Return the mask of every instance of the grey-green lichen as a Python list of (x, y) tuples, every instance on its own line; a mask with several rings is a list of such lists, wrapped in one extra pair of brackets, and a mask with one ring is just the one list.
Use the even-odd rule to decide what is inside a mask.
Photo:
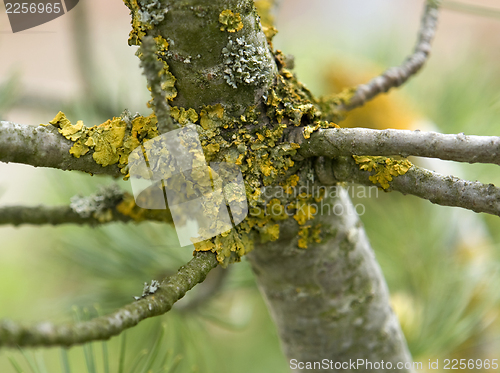
[(100, 188), (98, 192), (92, 195), (86, 197), (80, 196), (75, 196), (71, 198), (70, 208), (79, 215), (84, 218), (93, 217), (97, 219), (98, 221), (103, 222), (111, 221), (113, 217), (112, 210), (123, 197), (123, 193), (117, 185), (114, 184), (110, 186)]
[(134, 298), (135, 300), (139, 300), (152, 294), (156, 293), (156, 292), (160, 286), (160, 282), (156, 280), (152, 280), (150, 285), (146, 281), (144, 284), (143, 291), (141, 296), (135, 296)]
[(405, 159), (400, 160), (379, 156), (361, 156), (353, 155), (355, 162), (359, 165), (361, 170), (365, 170), (369, 172), (375, 171), (375, 174), (370, 176), (369, 180), (375, 184), (379, 184), (384, 189), (389, 189), (389, 182), (393, 180), (393, 178), (404, 174), (412, 167), (412, 163)]
[(249, 84), (258, 85), (264, 83), (269, 76), (269, 71), (266, 70), (269, 63), (267, 56), (263, 47), (257, 47), (250, 43), (247, 43), (244, 37), (229, 40), (226, 46), (222, 51), (223, 60), (226, 67), (224, 70), (224, 78), (229, 85), (236, 89), (239, 84)]
[(138, 0), (137, 2), (139, 7), (138, 14), (142, 23), (149, 23), (155, 25), (163, 21), (168, 11), (168, 9), (165, 4), (158, 0)]

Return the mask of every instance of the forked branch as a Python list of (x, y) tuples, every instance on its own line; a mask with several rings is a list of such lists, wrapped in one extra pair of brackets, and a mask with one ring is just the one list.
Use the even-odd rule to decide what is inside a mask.
[(218, 263), (214, 254), (210, 252), (198, 252), (191, 261), (179, 269), (176, 274), (163, 280), (155, 293), (123, 307), (111, 314), (99, 317), (89, 321), (60, 325), (55, 325), (49, 322), (45, 322), (32, 326), (24, 326), (9, 320), (0, 321), (0, 346), (70, 346), (96, 340), (106, 340), (119, 334), (123, 331), (136, 325), (144, 319), (164, 314), (170, 310), (175, 302), (182, 298), (185, 294), (197, 284), (203, 281), (207, 275)]

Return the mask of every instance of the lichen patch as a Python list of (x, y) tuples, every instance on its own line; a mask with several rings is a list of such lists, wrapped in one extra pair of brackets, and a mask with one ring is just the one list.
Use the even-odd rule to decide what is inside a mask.
[(219, 16), (219, 21), (222, 26), (220, 28), (221, 31), (226, 31), (232, 33), (239, 31), (243, 28), (243, 24), (239, 13), (233, 13), (231, 10), (227, 9), (221, 12)]
[(355, 162), (359, 165), (360, 169), (370, 172), (374, 171), (376, 173), (370, 176), (369, 180), (375, 184), (379, 184), (384, 189), (388, 189), (393, 178), (404, 174), (413, 166), (411, 162), (405, 159), (401, 160), (379, 156), (361, 156), (353, 155)]

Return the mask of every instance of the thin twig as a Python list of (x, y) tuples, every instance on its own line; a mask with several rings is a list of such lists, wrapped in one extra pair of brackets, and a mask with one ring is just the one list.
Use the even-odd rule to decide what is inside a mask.
[(388, 91), (392, 88), (401, 86), (412, 76), (416, 74), (422, 67), (428, 58), (431, 50), (431, 42), (435, 33), (438, 21), (438, 9), (436, 3), (432, 1), (426, 1), (425, 9), (423, 15), (416, 45), (413, 54), (408, 57), (402, 65), (388, 69), (381, 75), (373, 79), (368, 83), (357, 86), (354, 95), (346, 102), (338, 108), (342, 111), (348, 111), (363, 105), (368, 101), (380, 94)]
[[(500, 216), (500, 189), (491, 184), (486, 185), (478, 182), (467, 181), (451, 176), (445, 176), (432, 171), (426, 170), (413, 165), (404, 175), (394, 177), (386, 191), (395, 191), (420, 197), (438, 205), (459, 207), (477, 212), (482, 212), (494, 215)], [(375, 184), (368, 178), (375, 173), (362, 170), (352, 157), (340, 157), (333, 160), (322, 159), (323, 163), (320, 168), (319, 175), (329, 175), (319, 180), (323, 183), (331, 185), (335, 182), (348, 181), (370, 186)]]
[(65, 224), (94, 225), (121, 221), (122, 222), (128, 222), (133, 220), (132, 218), (113, 211), (109, 219), (102, 220), (93, 215), (87, 216), (83, 216), (76, 212), (70, 206), (63, 206), (49, 207), (41, 205), (32, 207), (20, 206), (10, 206), (0, 207), (0, 225), (10, 225), (17, 226), (25, 224), (36, 225), (53, 225), (53, 226)]
[(68, 206), (56, 206), (52, 207), (40, 205), (31, 207), (23, 206), (6, 206), (0, 207), (0, 225), (12, 225), (17, 226), (25, 224), (38, 225), (60, 225), (64, 224), (95, 225), (117, 222), (131, 222), (154, 221), (172, 224), (172, 217), (169, 209), (159, 210), (155, 210), (143, 209), (135, 204), (135, 200), (133, 196), (121, 190), (115, 185), (111, 185), (100, 189), (97, 193), (85, 197), (79, 196), (75, 196), (71, 198), (71, 204)]
[(355, 155), (388, 156), (398, 155), (403, 157), (416, 156), (471, 163), (490, 163), (500, 165), (500, 137), (492, 136), (478, 136), (459, 134), (443, 134), (432, 132), (388, 129), (384, 130), (376, 130), (364, 128), (334, 128), (330, 129), (320, 129), (312, 134), (308, 140), (303, 137), (303, 129), (295, 129), (288, 141), (300, 143), (299, 155), (306, 158), (318, 156), (333, 157)]
[(217, 266), (216, 255), (210, 252), (197, 252), (192, 260), (184, 266), (180, 268), (176, 274), (163, 280), (155, 293), (123, 307), (111, 314), (99, 317), (89, 321), (60, 325), (55, 325), (49, 322), (45, 322), (32, 326), (24, 326), (9, 320), (0, 321), (0, 346), (70, 346), (96, 340), (106, 340), (119, 334), (123, 331), (136, 325), (142, 320), (168, 312), (176, 302), (198, 283), (202, 282), (210, 271)]

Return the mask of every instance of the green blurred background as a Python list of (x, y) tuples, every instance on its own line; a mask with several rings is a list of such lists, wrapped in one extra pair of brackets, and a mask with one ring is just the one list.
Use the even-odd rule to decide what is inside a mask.
[[(500, 281), (500, 218), (431, 204), (413, 197), (380, 192), (373, 198), (354, 198), (354, 203), (364, 205), (363, 221), (391, 291), (393, 306), (398, 314), (415, 360), (425, 362), (429, 359), (500, 359), (499, 285)], [(151, 222), (134, 226), (117, 224), (96, 228), (68, 227), (0, 227), (0, 317), (28, 323), (43, 320), (59, 322), (88, 318), (117, 308), (141, 293), (143, 282), (164, 277), (189, 260), (192, 250), (175, 247), (175, 233), (169, 227)], [(0, 119), (29, 124), (48, 123), (60, 109), (73, 121), (82, 119), (88, 125), (98, 124), (126, 109), (147, 114), (148, 93), (133, 48), (126, 46), (129, 27), (128, 9), (118, 0), (109, 1), (85, 0), (66, 16), (23, 33), (11, 34), (4, 9), (0, 10)], [(225, 271), (213, 271), (207, 281), (213, 283), (223, 276), (223, 284), (216, 295), (198, 307), (189, 307), (190, 301), (209, 289), (205, 284), (196, 289), (169, 314), (145, 322), (111, 341), (63, 350), (57, 348), (30, 350), (1, 349), (0, 372), (105, 372), (117, 372), (122, 358), (125, 372), (288, 372), (288, 365), (280, 349), (276, 332), (253, 278), (246, 260)], [(431, 59), (422, 73), (403, 88), (353, 113), (345, 125), (384, 128), (432, 129), (447, 133), (500, 135), (500, 21), (498, 1), (478, 0), (473, 3), (487, 8), (484, 16), (444, 9)], [(275, 47), (295, 56), (295, 71), (316, 95), (330, 94), (347, 86), (364, 82), (387, 67), (400, 63), (413, 47), (423, 2), (414, 0), (284, 0), (275, 20), (280, 33), (275, 37)], [(0, 163), (0, 205), (68, 204), (72, 195), (92, 195), (99, 186), (114, 183), (109, 178)], [(498, 166), (421, 161), (422, 166), (471, 180), (500, 185)], [(117, 182), (128, 191), (127, 182)]]

